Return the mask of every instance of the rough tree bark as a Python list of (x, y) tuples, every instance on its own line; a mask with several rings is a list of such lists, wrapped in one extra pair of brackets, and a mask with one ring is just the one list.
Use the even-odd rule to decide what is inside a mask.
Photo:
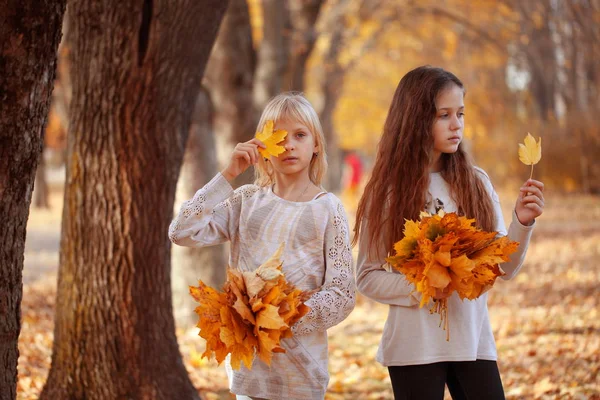
[(67, 0), (30, 1), (26, 0), (7, 0), (0, 7), (0, 191), (0, 220), (2, 226), (0, 236), (0, 400), (14, 400), (16, 396), (18, 351), (18, 339), (21, 327), (22, 274), (26, 228), (32, 196), (34, 180), (43, 144), (43, 133), (47, 119), (56, 67), (57, 51), (61, 35), (61, 26)]
[(219, 0), (146, 0), (138, 2), (75, 0), (69, 3), (72, 80), (67, 165), (52, 365), (41, 399), (197, 399), (198, 395), (188, 377), (179, 352), (175, 335), (170, 284), (170, 249), (167, 232), (172, 216), (176, 185), (187, 139), (191, 116), (205, 66), (227, 3)]

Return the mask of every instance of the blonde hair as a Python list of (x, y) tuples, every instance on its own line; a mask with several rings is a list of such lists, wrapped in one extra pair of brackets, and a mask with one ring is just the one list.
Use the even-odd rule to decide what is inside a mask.
[[(286, 119), (301, 123), (309, 129), (313, 136), (318, 150), (315, 156), (311, 160), (309, 168), (309, 178), (315, 185), (320, 186), (327, 169), (325, 141), (322, 127), (317, 114), (311, 104), (301, 92), (284, 92), (272, 98), (265, 107), (262, 114), (257, 127), (257, 131), (262, 131), (267, 120), (280, 121)], [(273, 168), (271, 164), (267, 162), (261, 157), (255, 167), (255, 184), (259, 186), (267, 186), (274, 183)]]

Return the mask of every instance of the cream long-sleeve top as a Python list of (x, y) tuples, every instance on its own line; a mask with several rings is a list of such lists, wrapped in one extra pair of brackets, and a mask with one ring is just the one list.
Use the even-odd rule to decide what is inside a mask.
[[(376, 359), (385, 366), (399, 366), (425, 364), (447, 361), (497, 360), (497, 353), (489, 317), (487, 305), (488, 291), (475, 300), (461, 300), (455, 291), (448, 299), (448, 317), (450, 333), (450, 339), (446, 342), (446, 331), (439, 327), (440, 319), (439, 314), (430, 314), (428, 305), (419, 308), (420, 295), (414, 291), (414, 286), (406, 280), (404, 275), (386, 266), (387, 251), (381, 247), (372, 257), (368, 253), (368, 230), (363, 228), (359, 240), (359, 254), (357, 262), (357, 285), (359, 292), (376, 301), (389, 305), (389, 309)], [(517, 274), (522, 265), (534, 226), (524, 226), (519, 222), (514, 211), (512, 221), (507, 232), (504, 222), (499, 199), (486, 173), (478, 168), (494, 206), (496, 221), (496, 230), (499, 235), (508, 235), (509, 239), (520, 242), (518, 251), (510, 256), (510, 261), (500, 265), (506, 273), (502, 279), (510, 279)], [(442, 203), (445, 212), (453, 212), (457, 210), (456, 204), (451, 198), (448, 185), (439, 173), (431, 173), (430, 178), (429, 192), (433, 201), (430, 207)], [(437, 210), (427, 209), (432, 213)]]
[(324, 398), (329, 379), (327, 329), (339, 323), (347, 317), (355, 306), (355, 283), (348, 225), (343, 205), (335, 195), (328, 193), (307, 202), (294, 202), (283, 199), (274, 194), (270, 187), (246, 185), (234, 190), (220, 172), (189, 200), (183, 203), (179, 213), (169, 227), (169, 238), (175, 244), (193, 247), (208, 246), (230, 241), (229, 266), (244, 271), (253, 271), (275, 253), (281, 243), (286, 242), (282, 257), (282, 269), (288, 282), (303, 290), (319, 290), (306, 301), (311, 310), (292, 327), (293, 337), (281, 341), (287, 353), (275, 353), (270, 367), (255, 357), (251, 371), (242, 366), (230, 376), (231, 391), (236, 394), (269, 399), (311, 400)]

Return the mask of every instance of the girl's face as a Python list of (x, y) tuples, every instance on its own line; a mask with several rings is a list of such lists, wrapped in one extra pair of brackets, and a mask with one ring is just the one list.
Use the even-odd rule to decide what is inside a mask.
[(442, 153), (452, 153), (456, 152), (463, 138), (464, 120), (464, 90), (457, 85), (453, 84), (446, 88), (439, 93), (436, 100), (436, 116), (433, 126), (434, 148), (434, 162), (437, 161)]
[(275, 128), (286, 130), (288, 133), (283, 143), (279, 143), (287, 150), (277, 157), (270, 156), (270, 161), (275, 171), (281, 173), (288, 175), (293, 175), (305, 172), (308, 174), (311, 161), (314, 153), (318, 152), (318, 147), (314, 136), (307, 126), (298, 121), (288, 119), (280, 120), (275, 123)]

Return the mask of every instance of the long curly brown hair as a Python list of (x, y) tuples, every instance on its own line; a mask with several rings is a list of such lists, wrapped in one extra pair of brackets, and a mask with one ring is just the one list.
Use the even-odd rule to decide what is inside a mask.
[[(443, 69), (424, 65), (411, 71), (402, 78), (396, 90), (387, 116), (372, 173), (358, 206), (353, 244), (357, 243), (361, 229), (368, 229), (369, 249), (373, 250), (384, 244), (386, 249), (391, 252), (394, 243), (402, 238), (405, 219), (417, 220), (426, 203), (428, 188), (430, 182), (429, 169), (433, 159), (434, 140), (432, 131), (436, 116), (436, 97), (452, 84), (464, 90), (464, 85), (455, 75)], [(441, 175), (449, 185), (451, 196), (458, 206), (458, 213), (475, 219), (477, 226), (487, 231), (495, 230), (495, 220), (493, 204), (482, 180), (482, 174), (476, 170), (460, 144), (458, 151), (452, 154), (441, 154)]]

